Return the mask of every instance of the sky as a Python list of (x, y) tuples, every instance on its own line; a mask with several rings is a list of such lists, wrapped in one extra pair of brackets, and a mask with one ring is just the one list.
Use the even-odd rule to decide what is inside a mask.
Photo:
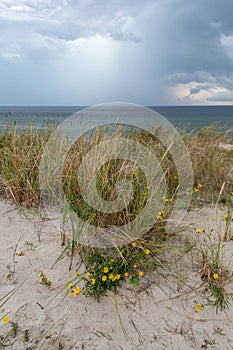
[(145, 105), (233, 105), (233, 0), (227, 0), (114, 0), (5, 0), (0, 2), (0, 105), (90, 105), (108, 102), (130, 102)]

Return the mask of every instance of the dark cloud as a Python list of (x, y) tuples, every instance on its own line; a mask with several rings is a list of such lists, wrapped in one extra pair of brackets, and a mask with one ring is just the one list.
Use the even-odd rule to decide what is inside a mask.
[[(233, 0), (198, 0), (191, 2), (184, 0), (132, 0), (128, 1), (118, 0), (39, 0), (5, 0), (0, 3), (0, 67), (1, 79), (6, 84), (0, 98), (0, 104), (14, 103), (14, 99), (24, 104), (30, 103), (30, 99), (39, 103), (51, 103), (88, 104), (110, 100), (123, 100), (147, 104), (165, 104), (182, 102), (182, 98), (175, 97), (171, 100), (168, 91), (171, 86), (179, 88), (180, 84), (186, 86), (189, 92), (184, 98), (188, 104), (189, 98), (196, 97), (204, 91), (211, 95), (205, 101), (231, 101), (233, 88)], [(11, 72), (15, 72), (15, 86), (9, 83), (9, 76), (13, 79)], [(19, 69), (27, 75), (23, 77), (18, 73)], [(37, 80), (36, 88), (33, 80)]]
[(190, 95), (194, 95), (199, 93), (201, 91), (208, 90), (216, 86), (213, 84), (202, 84), (200, 85), (196, 85), (195, 87), (191, 87), (190, 90)]

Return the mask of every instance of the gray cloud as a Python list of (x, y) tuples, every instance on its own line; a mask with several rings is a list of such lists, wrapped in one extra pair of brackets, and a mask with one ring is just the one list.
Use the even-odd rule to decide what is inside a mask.
[(208, 101), (214, 101), (229, 102), (233, 102), (233, 91), (227, 91), (223, 92), (218, 92), (214, 93), (212, 97), (207, 98)]
[(215, 85), (213, 84), (202, 84), (200, 85), (196, 85), (195, 87), (191, 87), (190, 90), (190, 95), (194, 95), (199, 93), (201, 91), (208, 90), (215, 87)]
[[(161, 104), (178, 103), (181, 99), (171, 100), (168, 92), (170, 86), (187, 85), (190, 96), (184, 96), (185, 101), (203, 91), (209, 91), (212, 95), (205, 101), (231, 101), (231, 93), (233, 89), (233, 0), (197, 0), (193, 3), (182, 0), (132, 0), (128, 1), (118, 0), (49, 0), (5, 0), (0, 3), (0, 74), (5, 87), (0, 97), (0, 104), (28, 104), (32, 103), (39, 104), (88, 104), (116, 100), (128, 101), (146, 104)], [(223, 96), (217, 89), (229, 91)]]

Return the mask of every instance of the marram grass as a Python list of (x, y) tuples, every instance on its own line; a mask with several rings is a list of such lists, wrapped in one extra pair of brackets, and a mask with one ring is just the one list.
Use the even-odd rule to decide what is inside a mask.
[[(149, 230), (147, 234), (123, 246), (119, 245), (111, 249), (97, 249), (80, 246), (77, 237), (73, 236), (72, 242), (66, 242), (63, 236), (63, 241), (71, 250), (71, 258), (78, 252), (85, 269), (85, 273), (77, 276), (68, 284), (67, 293), (76, 296), (82, 292), (87, 296), (91, 296), (98, 299), (126, 281), (136, 287), (147, 271), (153, 271), (157, 266), (164, 267), (163, 254), (164, 249), (176, 249), (166, 245), (167, 236), (163, 227), (175, 201), (179, 182), (175, 165), (170, 154), (161, 143), (150, 135), (132, 133), (129, 137), (140, 142), (150, 149), (160, 161), (167, 184), (167, 197), (163, 199), (165, 206), (164, 210), (154, 213), (156, 220), (155, 225)], [(133, 197), (126, 209), (112, 214), (102, 214), (89, 206), (82, 197), (77, 180), (77, 173), (82, 159), (92, 147), (106, 140), (106, 136), (97, 129), (92, 142), (82, 137), (74, 143), (65, 160), (62, 175), (63, 186), (66, 200), (76, 214), (80, 216), (83, 220), (98, 227), (119, 226), (129, 223), (138, 215), (145, 205), (147, 198), (147, 186), (146, 179), (140, 168), (135, 168), (133, 163), (122, 159), (112, 160), (102, 166), (97, 177), (97, 189), (103, 199), (110, 202), (116, 199), (117, 195), (115, 184), (125, 178), (131, 182), (133, 189)], [(12, 200), (18, 205), (23, 205), (28, 208), (42, 205), (39, 184), (39, 168), (42, 155), (47, 141), (54, 130), (55, 125), (48, 125), (44, 128), (33, 131), (31, 125), (22, 132), (16, 125), (0, 130), (0, 194)], [(225, 150), (218, 145), (223, 142), (227, 142), (227, 132), (218, 132), (217, 127), (210, 126), (202, 129), (196, 133), (182, 136), (192, 159), (194, 177), (193, 200), (222, 201), (233, 194), (233, 175), (230, 170), (233, 162), (233, 152)], [(204, 268), (211, 276), (206, 279), (212, 294), (210, 298), (215, 298), (218, 307), (225, 303), (223, 286), (219, 284), (222, 279), (219, 269), (213, 269), (211, 260), (207, 260), (208, 266)], [(122, 134), (118, 130), (114, 137), (118, 137)], [(191, 189), (187, 189), (187, 195), (191, 194)], [(220, 277), (215, 279), (218, 272)]]

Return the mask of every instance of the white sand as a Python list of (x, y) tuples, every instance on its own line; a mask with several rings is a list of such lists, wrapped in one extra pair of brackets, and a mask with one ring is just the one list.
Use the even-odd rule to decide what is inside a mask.
[[(23, 283), (14, 295), (0, 310), (1, 318), (7, 313), (13, 322), (18, 322), (19, 328), (17, 340), (11, 348), (18, 350), (37, 345), (36, 349), (118, 350), (137, 349), (155, 349), (183, 350), (194, 349), (233, 349), (233, 310), (232, 306), (226, 311), (216, 313), (215, 307), (205, 306), (202, 311), (196, 313), (193, 301), (204, 302), (203, 293), (204, 288), (198, 269), (198, 265), (192, 266), (188, 254), (181, 259), (177, 259), (177, 254), (173, 254), (173, 268), (164, 271), (165, 278), (156, 271), (150, 276), (145, 274), (140, 285), (136, 290), (126, 282), (116, 295), (112, 292), (98, 303), (92, 299), (79, 295), (75, 298), (69, 295), (63, 300), (63, 293), (59, 296), (46, 307), (48, 303), (72, 277), (75, 269), (75, 263), (72, 271), (68, 272), (69, 258), (65, 258), (51, 269), (51, 267), (61, 252), (60, 235), (50, 222), (40, 227), (30, 222), (11, 204), (1, 201), (0, 206), (1, 263), (0, 268), (0, 299), (9, 291)], [(206, 228), (213, 227), (216, 232), (219, 225), (225, 226), (221, 210), (218, 214), (211, 208), (191, 210), (185, 222), (194, 224), (185, 231), (184, 237), (193, 236), (194, 227)], [(229, 240), (225, 247), (225, 263), (230, 264), (232, 260), (233, 242)], [(40, 284), (39, 271), (43, 271), (52, 282), (51, 288)], [(23, 252), (22, 256), (16, 255), (15, 272), (11, 273), (13, 266), (13, 251), (18, 240), (17, 254)], [(128, 335), (129, 339), (124, 334), (117, 314), (115, 302), (117, 303), (123, 324)], [(24, 329), (29, 329), (30, 341), (26, 344), (22, 340)], [(41, 242), (38, 242), (35, 227), (41, 231)], [(0, 329), (0, 334), (11, 327), (9, 323)], [(134, 326), (136, 326), (142, 337), (139, 336)], [(153, 282), (147, 289), (143, 287)]]

